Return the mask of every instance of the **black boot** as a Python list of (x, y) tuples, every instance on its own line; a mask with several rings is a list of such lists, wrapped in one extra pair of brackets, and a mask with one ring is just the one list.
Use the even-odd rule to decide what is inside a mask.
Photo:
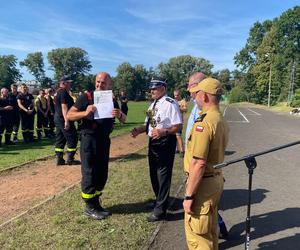
[(40, 130), (38, 130), (37, 133), (37, 139), (40, 141), (42, 138), (42, 134)]
[(13, 140), (14, 143), (18, 142), (18, 140), (17, 135), (14, 135)]
[(101, 220), (104, 219), (110, 215), (111, 215), (111, 213), (104, 209), (103, 209), (99, 203), (98, 197), (96, 197), (89, 199), (85, 199), (86, 207), (85, 205), (84, 213), (88, 216), (92, 218), (97, 220)]
[(14, 145), (15, 143), (10, 140), (11, 135), (9, 134), (5, 134), (5, 144), (8, 145)]
[(65, 160), (63, 158), (63, 153), (61, 152), (56, 152), (56, 166), (65, 165)]
[(24, 143), (28, 143), (29, 141), (28, 132), (22, 132)]
[(67, 155), (67, 160), (66, 164), (71, 165), (79, 165), (82, 163), (79, 161), (74, 159), (75, 152), (68, 152)]
[(34, 142), (34, 137), (33, 132), (28, 132), (29, 143), (30, 142)]

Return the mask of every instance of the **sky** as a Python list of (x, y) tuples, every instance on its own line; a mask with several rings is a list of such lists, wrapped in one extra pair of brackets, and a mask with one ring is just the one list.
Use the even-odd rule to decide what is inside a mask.
[[(227, 0), (147, 0), (47, 0), (0, 0), (0, 55), (14, 54), (21, 61), (26, 58), (27, 54), (39, 51), (43, 52), (47, 76), (53, 77), (53, 71), (49, 70), (49, 66), (47, 62), (47, 53), (56, 48), (79, 47), (87, 52), (92, 65), (91, 73), (106, 71), (115, 77), (117, 66), (124, 62), (128, 62), (132, 65), (143, 64), (146, 68), (155, 67), (162, 62), (166, 62), (172, 57), (183, 55), (188, 55), (205, 58), (214, 66), (213, 71), (225, 69), (234, 70), (235, 66), (233, 58), (245, 45), (251, 27), (256, 21), (260, 22), (278, 17), (285, 11), (299, 4), (299, 0), (245, 0), (241, 1)], [(35, 78), (22, 67), (23, 80), (29, 80)]]

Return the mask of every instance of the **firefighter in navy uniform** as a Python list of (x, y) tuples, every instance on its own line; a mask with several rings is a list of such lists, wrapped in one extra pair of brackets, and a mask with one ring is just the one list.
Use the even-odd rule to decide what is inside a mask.
[(12, 105), (13, 107), (13, 113), (12, 117), (13, 129), (12, 133), (13, 135), (13, 142), (17, 142), (18, 140), (18, 133), (20, 122), (20, 116), (19, 109), (17, 101), (17, 97), (19, 93), (17, 90), (17, 85), (15, 84), (11, 84), (11, 92), (9, 93), (9, 97)]
[(1, 89), (0, 108), (0, 147), (1, 145), (3, 132), (4, 132), (5, 129), (5, 144), (8, 145), (15, 144), (10, 140), (13, 126), (12, 119), (13, 111), (13, 107), (10, 102), (8, 94), (8, 90), (7, 88), (3, 88)]
[[(82, 178), (81, 185), (82, 191), (81, 195), (86, 204), (84, 212), (86, 215), (94, 219), (101, 220), (112, 214), (108, 210), (104, 209), (99, 202), (99, 198), (107, 180), (108, 174), (108, 168), (110, 144), (110, 138), (109, 136), (112, 131), (114, 122), (114, 118), (107, 118), (94, 120), (93, 114), (96, 110), (96, 108), (93, 104), (93, 94), (89, 91), (79, 97), (73, 107), (69, 111), (67, 115), (68, 119), (73, 121), (82, 119), (81, 128), (81, 144), (80, 149)], [(110, 75), (106, 72), (102, 72), (97, 74), (95, 82), (95, 87), (96, 91), (100, 91), (107, 90), (112, 84)], [(112, 116), (118, 118), (120, 122), (124, 122), (126, 117), (114, 103), (114, 108), (112, 112)]]
[(160, 78), (156, 77), (151, 80), (149, 87), (153, 101), (147, 112), (147, 116), (145, 121), (145, 125), (135, 128), (131, 132), (133, 137), (135, 137), (141, 133), (146, 132), (149, 137), (149, 145), (148, 156), (150, 171), (150, 176), (153, 190), (156, 197), (153, 213), (148, 216), (147, 221), (152, 222), (165, 219), (166, 211), (168, 207), (168, 201), (171, 183), (172, 172), (176, 146), (176, 133), (182, 130), (182, 120), (179, 107), (176, 101), (166, 95), (166, 82)]
[[(74, 103), (73, 98), (69, 95), (69, 91), (71, 87), (72, 79), (68, 76), (65, 75), (61, 77), (55, 100), (55, 109), (54, 120), (56, 128), (56, 141), (55, 146), (56, 160), (57, 158), (56, 164), (57, 166), (66, 164), (71, 165), (81, 164), (80, 162), (74, 159), (77, 147), (78, 139), (77, 131), (73, 121), (69, 121), (67, 118), (67, 114), (68, 110), (72, 107)], [(66, 147), (67, 155), (67, 163), (63, 157), (64, 152), (64, 148), (67, 143), (67, 149)]]
[(25, 143), (32, 142), (34, 141), (34, 136), (33, 138), (34, 130), (34, 117), (35, 113), (34, 104), (34, 98), (32, 94), (28, 93), (28, 88), (26, 84), (21, 84), (21, 92), (18, 94), (17, 99), (18, 104), (20, 112), (21, 121), (21, 125), (22, 129), (23, 139)]

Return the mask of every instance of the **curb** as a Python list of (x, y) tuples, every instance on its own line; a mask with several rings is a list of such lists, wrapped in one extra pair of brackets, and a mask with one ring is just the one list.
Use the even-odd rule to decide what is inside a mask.
[[(168, 221), (161, 221), (158, 225), (153, 233), (150, 238), (147, 245), (141, 250), (149, 250), (153, 244), (163, 224), (164, 224)], [(178, 198), (179, 194), (184, 186), (185, 184), (185, 182), (183, 182), (179, 187), (177, 190), (177, 191), (175, 195), (170, 203), (169, 207), (167, 208), (171, 208), (173, 205), (175, 201), (175, 198)]]
[(4, 174), (5, 173), (13, 170), (16, 169), (20, 168), (33, 163), (40, 161), (48, 160), (56, 156), (54, 155), (56, 154), (50, 154), (52, 155), (43, 156), (43, 157), (32, 160), (16, 165), (12, 166), (8, 168), (6, 168), (2, 170), (0, 170), (0, 175)]

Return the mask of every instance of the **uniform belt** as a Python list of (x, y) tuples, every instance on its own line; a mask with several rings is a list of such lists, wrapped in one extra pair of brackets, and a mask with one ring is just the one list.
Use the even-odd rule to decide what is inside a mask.
[[(220, 175), (220, 172), (218, 172), (214, 173), (201, 176), (203, 177), (201, 178), (207, 178), (214, 177)], [(186, 174), (187, 178), (189, 175), (189, 174), (187, 171)]]

